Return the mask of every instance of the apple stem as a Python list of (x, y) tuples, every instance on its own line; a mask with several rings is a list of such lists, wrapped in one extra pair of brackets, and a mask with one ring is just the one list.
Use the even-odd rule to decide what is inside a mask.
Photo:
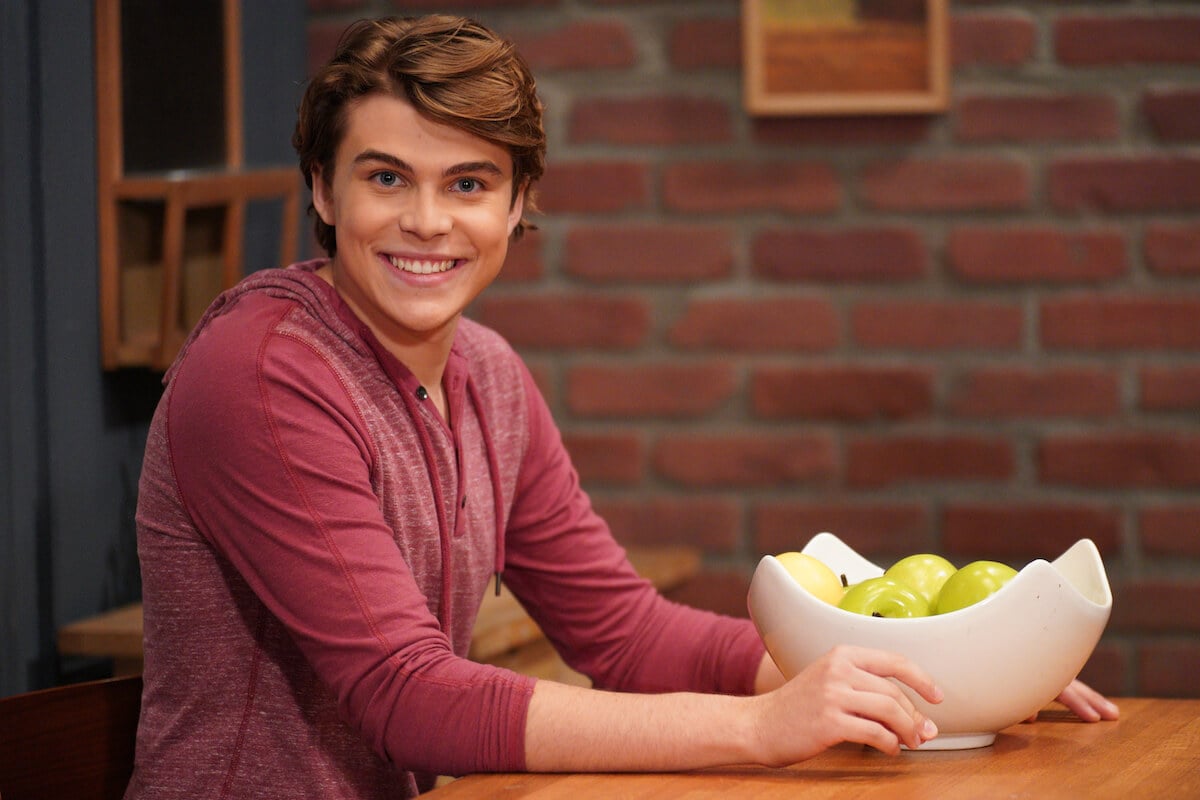
[(840, 574), (840, 578), (843, 588), (847, 588), (849, 586), (847, 577), (845, 573)]

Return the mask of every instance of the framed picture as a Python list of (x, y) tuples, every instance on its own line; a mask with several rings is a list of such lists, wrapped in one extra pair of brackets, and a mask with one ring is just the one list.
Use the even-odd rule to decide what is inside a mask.
[(759, 115), (829, 115), (931, 113), (946, 110), (949, 95), (948, 0), (742, 0), (744, 79), (744, 101), (747, 112)]

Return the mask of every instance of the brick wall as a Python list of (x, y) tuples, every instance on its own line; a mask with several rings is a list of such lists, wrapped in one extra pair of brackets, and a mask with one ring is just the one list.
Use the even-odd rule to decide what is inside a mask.
[(877, 560), (929, 549), (957, 560), (1054, 558), (1079, 537), (1092, 537), (1103, 553), (1115, 594), (1113, 619), (1084, 676), (1110, 694), (1200, 695), (1200, 144), (1200, 6), (1185, 2), (952, 2), (952, 108), (942, 116), (753, 119), (741, 110), (739, 8), (735, 0), (569, 0), (397, 2), (378, 0), (310, 0), (311, 59), (324, 58), (347, 20), (381, 13), (451, 10), (476, 16), (517, 41), (536, 71), (548, 110), (550, 153), (539, 230), (514, 251), (505, 275), (472, 312), (507, 335), (536, 371), (592, 499), (624, 543), (690, 543), (704, 549), (707, 573), (681, 594), (687, 601), (744, 615), (748, 577), (761, 554), (797, 548), (819, 530), (831, 530)]

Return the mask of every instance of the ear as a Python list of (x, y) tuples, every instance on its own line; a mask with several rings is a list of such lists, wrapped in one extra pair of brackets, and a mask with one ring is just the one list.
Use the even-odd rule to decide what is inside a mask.
[(526, 191), (528, 187), (528, 181), (524, 181), (517, 192), (511, 205), (508, 217), (508, 233), (510, 237), (523, 216)]
[(312, 200), (314, 208), (322, 221), (331, 227), (336, 225), (336, 217), (332, 189), (319, 168), (314, 168), (312, 172)]

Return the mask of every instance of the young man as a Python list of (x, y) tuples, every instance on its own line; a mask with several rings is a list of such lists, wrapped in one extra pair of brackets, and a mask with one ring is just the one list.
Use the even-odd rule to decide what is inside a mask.
[[(436, 775), (492, 770), (664, 770), (739, 763), (788, 764), (845, 739), (893, 752), (937, 734), (891, 678), (936, 703), (940, 693), (921, 669), (891, 653), (839, 648), (785, 684), (749, 623), (669, 604), (637, 576), (582, 492), (554, 424), (526, 368), (503, 339), (461, 315), (502, 267), (509, 240), (521, 234), (546, 147), (533, 77), (511, 46), (476, 24), (459, 18), (379, 19), (354, 26), (303, 97), (294, 142), (313, 195), (317, 236), (330, 258), (253, 274), (213, 304), (173, 365), (149, 438), (139, 497), (138, 524), (145, 616), (145, 693), (130, 798), (222, 796), (408, 797), (430, 787)], [(566, 658), (605, 692), (539, 681), (465, 659), (476, 611), (489, 582), (504, 579)], [(1078, 684), (1063, 696), (1082, 716), (1105, 708), (1094, 693)]]

